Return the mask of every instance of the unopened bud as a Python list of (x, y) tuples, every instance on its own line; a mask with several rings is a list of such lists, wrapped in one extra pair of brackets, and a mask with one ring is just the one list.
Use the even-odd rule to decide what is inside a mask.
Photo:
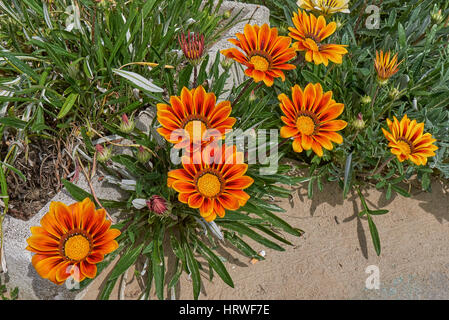
[(230, 10), (226, 10), (225, 12), (224, 10), (223, 17), (225, 19), (229, 19), (231, 15), (231, 11)]
[(104, 147), (100, 144), (98, 144), (95, 146), (97, 153), (97, 160), (100, 162), (104, 162), (108, 161), (111, 157), (112, 153), (112, 151), (110, 148)]
[(127, 134), (133, 131), (135, 127), (135, 123), (133, 119), (129, 119), (126, 114), (123, 114), (121, 120), (121, 122), (119, 128), (120, 131)]
[(95, 0), (96, 3), (97, 1), (98, 6), (101, 7), (106, 8), (106, 7), (108, 3), (107, 2), (109, 1), (105, 0)]
[(389, 80), (388, 78), (384, 79), (379, 77), (377, 77), (377, 83), (380, 84), (378, 85), (382, 87), (387, 85)]
[(339, 30), (343, 27), (344, 23), (339, 19), (338, 19), (335, 21), (336, 25), (336, 30)]
[(137, 158), (140, 163), (147, 163), (151, 158), (151, 153), (147, 150), (141, 146), (139, 146), (137, 153)]
[(249, 101), (252, 102), (256, 100), (257, 98), (255, 94), (254, 90), (252, 90), (249, 96)]
[(394, 100), (393, 101), (398, 99), (400, 95), (400, 91), (396, 88), (395, 87), (390, 90), (389, 95), (390, 99)]
[(283, 24), (280, 27), (279, 25), (278, 31), (280, 35), (286, 35), (288, 32), (288, 27)]
[(367, 105), (365, 104), (370, 104), (372, 101), (370, 96), (366, 95), (362, 97), (361, 102), (362, 104)]
[(226, 57), (225, 59), (221, 60), (220, 64), (221, 64), (222, 67), (226, 70), (228, 70), (232, 65), (234, 61), (233, 59), (229, 58)]
[(433, 23), (438, 25), (439, 24), (443, 21), (444, 17), (443, 17), (441, 9), (439, 10), (438, 11), (431, 14), (431, 18)]
[(166, 216), (170, 215), (171, 211), (171, 205), (166, 199), (161, 196), (157, 195), (154, 195), (146, 202), (149, 210), (153, 213), (159, 216)]
[(361, 130), (365, 128), (365, 121), (363, 120), (363, 116), (360, 112), (357, 117), (353, 122), (353, 127), (358, 130)]

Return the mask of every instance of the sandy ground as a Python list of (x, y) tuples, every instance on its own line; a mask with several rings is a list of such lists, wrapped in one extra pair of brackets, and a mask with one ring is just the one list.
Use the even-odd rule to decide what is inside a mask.
[[(235, 289), (228, 287), (217, 275), (211, 283), (207, 273), (202, 274), (204, 283), (199, 299), (449, 299), (449, 187), (435, 180), (432, 184), (432, 193), (415, 191), (414, 196), (410, 199), (395, 194), (388, 202), (383, 193), (374, 189), (363, 191), (371, 208), (386, 208), (390, 210), (390, 214), (374, 217), (381, 238), (382, 252), (380, 258), (376, 255), (371, 240), (367, 220), (358, 218), (357, 214), (360, 210), (360, 203), (356, 194), (349, 195), (343, 202), (341, 191), (336, 184), (326, 184), (323, 193), (317, 192), (313, 200), (307, 199), (307, 190), (303, 188), (294, 190), (292, 199), (278, 200), (278, 204), (287, 210), (282, 216), (287, 222), (307, 232), (302, 238), (286, 237), (295, 245), (286, 247), (285, 253), (271, 250), (249, 241), (257, 251), (266, 250), (266, 260), (252, 265), (248, 258), (227, 247), (218, 253), (227, 259), (226, 266), (235, 283)], [(192, 299), (191, 283), (184, 272), (176, 289), (176, 299)], [(366, 289), (366, 280), (370, 275), (365, 269), (373, 265), (379, 268), (379, 289)], [(124, 295), (125, 299), (136, 299), (141, 291), (130, 271)], [(100, 285), (107, 272), (103, 272), (91, 286), (84, 299), (96, 299)], [(118, 285), (110, 299), (116, 299), (120, 296)]]

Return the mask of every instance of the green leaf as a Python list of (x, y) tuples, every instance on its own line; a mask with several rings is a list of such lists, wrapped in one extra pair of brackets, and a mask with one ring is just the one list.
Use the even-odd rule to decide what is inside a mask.
[(153, 82), (136, 73), (128, 71), (126, 71), (118, 69), (112, 69), (112, 72), (123, 77), (132, 83), (137, 87), (145, 91), (152, 92), (163, 92), (163, 89), (153, 84)]
[(92, 195), (81, 188), (72, 183), (65, 179), (62, 179), (63, 184), (64, 186), (70, 194), (75, 200), (80, 201), (84, 200), (86, 197), (92, 199), (90, 200), (95, 201)]
[(156, 222), (154, 225), (153, 234), (153, 240), (154, 246), (152, 251), (153, 273), (155, 280), (156, 293), (159, 300), (163, 300), (164, 278), (165, 271), (165, 267), (163, 251), (162, 243), (160, 240), (161, 233), (163, 237), (163, 229), (160, 228), (160, 223)]
[(291, 242), (278, 235), (268, 228), (262, 225), (258, 224), (257, 224), (253, 226), (255, 227), (254, 228), (258, 229), (263, 232), (269, 235), (277, 240), (282, 242), (288, 245), (293, 245)]
[(175, 263), (176, 267), (175, 268), (175, 272), (173, 276), (168, 285), (168, 289), (172, 288), (173, 287), (177, 284), (182, 273), (182, 263), (179, 258), (176, 258), (176, 262)]
[(380, 255), (381, 251), (381, 246), (379, 236), (376, 225), (374, 223), (370, 215), (367, 215), (369, 227), (373, 243), (375, 250), (378, 256)]
[(307, 69), (302, 69), (301, 72), (302, 75), (307, 82), (314, 83), (320, 83), (322, 79), (321, 80), (318, 76), (311, 72), (306, 70)]
[(211, 266), (223, 280), (223, 281), (231, 287), (234, 288), (234, 284), (231, 277), (227, 271), (224, 265), (220, 259), (216, 256), (214, 252), (207, 247), (202, 241), (197, 238), (196, 239), (196, 243), (203, 254)]
[(0, 118), (0, 124), (5, 124), (5, 125), (19, 129), (23, 129), (26, 127), (27, 123), (27, 122), (21, 120), (16, 118), (8, 117), (2, 117), (4, 118)]
[(351, 183), (352, 165), (352, 157), (353, 153), (351, 151), (347, 157), (346, 159), (344, 175), (344, 184), (343, 195), (343, 199), (346, 199), (347, 193), (349, 192)]
[(178, 93), (180, 93), (183, 87), (189, 87), (189, 81), (193, 70), (193, 66), (189, 64), (179, 73)]
[(430, 186), (431, 182), (431, 181), (429, 173), (424, 173), (422, 177), (422, 181), (421, 182), (423, 191), (424, 190), (428, 190)]
[(110, 295), (112, 292), (118, 279), (119, 278), (116, 278), (108, 280), (104, 286), (98, 299), (101, 300), (109, 300)]
[(223, 233), (225, 238), (230, 242), (246, 256), (251, 258), (255, 258), (259, 260), (264, 260), (263, 256), (258, 255), (256, 251), (251, 248), (248, 244), (235, 234), (231, 234), (230, 232), (225, 230)]
[(390, 200), (391, 199), (392, 191), (392, 187), (391, 183), (389, 183), (387, 188), (386, 195), (386, 200)]
[[(15, 173), (16, 173), (25, 183), (27, 179), (26, 178), (21, 171), (10, 165), (1, 161), (0, 160), (0, 165), (4, 165), (6, 167), (11, 170)], [(0, 167), (1, 169), (1, 166)]]
[(247, 236), (260, 243), (268, 247), (278, 251), (284, 251), (286, 250), (275, 243), (260, 235), (243, 224), (238, 222), (227, 222), (217, 221), (217, 223), (223, 227), (234, 231)]
[(406, 36), (405, 31), (403, 26), (399, 21), (398, 26), (398, 32), (399, 44), (401, 48), (405, 48), (406, 46)]
[(116, 279), (132, 266), (137, 260), (143, 248), (144, 244), (144, 242), (137, 247), (133, 249), (130, 248), (120, 259), (114, 267), (114, 268), (110, 275), (109, 280), (113, 280)]
[(369, 213), (371, 215), (383, 215), (388, 213), (389, 211), (390, 210), (383, 209), (381, 210), (370, 210)]
[(62, 118), (71, 110), (79, 95), (75, 93), (71, 93), (66, 99), (58, 115), (57, 114), (57, 119), (61, 119)]
[(32, 68), (12, 54), (5, 51), (0, 51), (0, 57), (4, 57), (13, 67), (15, 69), (21, 73), (23, 73), (29, 76), (35, 83), (39, 83), (39, 76)]
[(185, 253), (187, 266), (190, 273), (193, 285), (193, 291), (194, 299), (197, 300), (199, 296), (201, 285), (201, 280), (199, 270), (198, 263), (194, 257), (190, 247), (187, 242), (183, 242), (183, 246)]
[(392, 185), (393, 190), (400, 194), (401, 195), (405, 197), (411, 197), (411, 195), (404, 189), (395, 185)]
[[(90, 198), (96, 205), (97, 206), (101, 206), (97, 203), (92, 195), (83, 189), (79, 187), (65, 179), (62, 179), (63, 184), (64, 186), (70, 194), (75, 200), (80, 201), (84, 200), (86, 198)], [(97, 199), (102, 203), (100, 204), (105, 208), (125, 208), (126, 206), (126, 202), (124, 201), (109, 200), (103, 199)]]
[(276, 215), (269, 211), (261, 208), (256, 205), (258, 204), (253, 203), (253, 199), (251, 197), (246, 204), (241, 210), (245, 210), (245, 211), (254, 213), (274, 226), (280, 228), (285, 231), (291, 234), (300, 237), (303, 233), (303, 231), (299, 229), (293, 227), (285, 221)]

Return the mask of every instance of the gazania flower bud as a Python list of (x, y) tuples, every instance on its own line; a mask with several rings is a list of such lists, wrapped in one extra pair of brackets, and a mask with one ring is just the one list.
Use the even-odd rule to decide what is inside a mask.
[(230, 10), (226, 10), (223, 14), (223, 18), (225, 19), (229, 19), (231, 15), (231, 11)]
[(151, 158), (151, 153), (141, 146), (139, 146), (137, 154), (137, 158), (139, 162), (143, 163), (147, 163)]
[(95, 0), (96, 3), (97, 1), (98, 6), (101, 7), (106, 8), (108, 4), (113, 5), (114, 7), (115, 3), (115, 2), (111, 0)]
[(112, 150), (110, 148), (104, 147), (100, 144), (97, 144), (95, 147), (98, 154), (97, 155), (97, 160), (101, 162), (105, 162), (109, 160), (110, 159), (112, 154)]
[(372, 101), (370, 96), (366, 95), (362, 97), (361, 102), (362, 104), (366, 105), (371, 103)]
[(359, 113), (357, 117), (353, 122), (353, 127), (358, 130), (361, 130), (365, 128), (365, 120), (364, 122), (362, 113)]
[(146, 203), (150, 211), (159, 216), (168, 216), (171, 212), (171, 205), (166, 199), (161, 196), (157, 195), (153, 195)]
[(439, 24), (443, 21), (444, 17), (443, 17), (441, 9), (437, 11), (435, 9), (434, 11), (431, 15), (431, 19), (433, 23), (438, 25)]
[(393, 101), (398, 99), (400, 95), (400, 91), (395, 87), (394, 87), (390, 90), (389, 95), (390, 99), (394, 100)]
[(283, 25), (279, 26), (278, 31), (280, 35), (286, 35), (289, 31), (288, 32), (288, 27), (282, 24)]
[(122, 120), (120, 124), (119, 130), (124, 133), (129, 133), (133, 131), (135, 127), (135, 123), (133, 119), (129, 119), (126, 114), (123, 114), (121, 120)]
[(184, 33), (178, 34), (178, 41), (181, 48), (185, 57), (194, 65), (198, 65), (200, 62), (203, 55), (204, 49), (204, 35), (200, 35), (199, 33), (195, 33), (192, 35), (189, 31), (187, 38)]
[(336, 24), (336, 29), (339, 30), (343, 27), (344, 24), (341, 20), (337, 18), (335, 22)]
[(221, 66), (226, 70), (228, 70), (232, 65), (234, 61), (233, 59), (229, 58), (226, 57), (226, 58), (220, 61)]
[(249, 101), (252, 102), (256, 100), (257, 98), (255, 94), (254, 90), (252, 90), (249, 96)]

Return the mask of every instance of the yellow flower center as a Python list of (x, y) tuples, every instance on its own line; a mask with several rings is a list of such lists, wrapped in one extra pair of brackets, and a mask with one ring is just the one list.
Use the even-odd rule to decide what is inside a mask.
[(252, 57), (251, 56), (250, 63), (254, 65), (254, 69), (260, 71), (264, 72), (267, 71), (269, 67), (269, 63), (267, 59), (263, 57), (256, 55)]
[(186, 130), (189, 135), (190, 140), (202, 140), (203, 135), (207, 128), (205, 124), (205, 123), (200, 120), (192, 120), (188, 122), (187, 122), (185, 126), (184, 125), (184, 130)]
[(87, 257), (91, 249), (91, 245), (89, 241), (85, 236), (81, 235), (74, 235), (67, 239), (64, 245), (64, 253), (66, 257), (72, 260), (80, 261)]
[(206, 173), (199, 178), (197, 182), (197, 188), (200, 193), (204, 196), (210, 198), (211, 198), (219, 194), (221, 190), (221, 185), (222, 185), (219, 178), (214, 174), (208, 173)]
[(397, 143), (399, 150), (400, 148), (401, 153), (402, 153), (407, 156), (411, 154), (412, 152), (410, 144), (406, 141), (401, 140)]
[(311, 135), (314, 133), (315, 129), (315, 124), (313, 120), (313, 119), (308, 116), (300, 116), (297, 118), (296, 125), (299, 131), (303, 134), (307, 135)]

